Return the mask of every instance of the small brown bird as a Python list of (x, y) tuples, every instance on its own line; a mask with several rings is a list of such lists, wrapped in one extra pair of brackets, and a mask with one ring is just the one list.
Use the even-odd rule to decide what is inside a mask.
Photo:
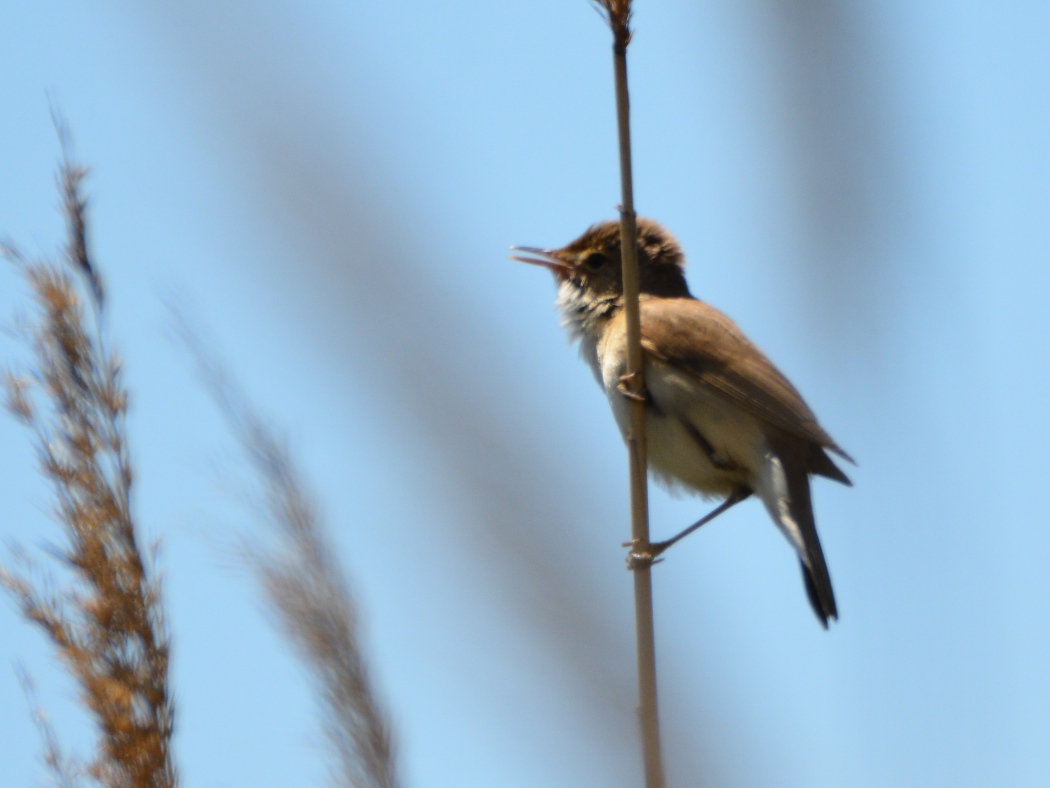
[[(815, 525), (808, 476), (816, 473), (850, 486), (851, 482), (826, 452), (830, 451), (853, 462), (821, 427), (797, 390), (725, 314), (691, 296), (684, 275), (685, 257), (676, 239), (656, 221), (640, 219), (637, 224), (641, 333), (645, 364), (647, 447), (650, 470), (663, 484), (726, 499), (717, 509), (670, 540), (652, 545), (648, 560), (742, 500), (756, 494), (799, 555), (808, 598), (822, 626), (838, 616), (832, 585)], [(554, 250), (513, 247), (536, 256), (512, 258), (551, 269), (558, 283), (557, 306), (570, 333), (606, 393), (621, 431), (625, 436), (631, 418), (623, 384), (627, 362), (627, 339), (621, 267), (620, 222), (609, 221), (593, 226), (565, 248)]]

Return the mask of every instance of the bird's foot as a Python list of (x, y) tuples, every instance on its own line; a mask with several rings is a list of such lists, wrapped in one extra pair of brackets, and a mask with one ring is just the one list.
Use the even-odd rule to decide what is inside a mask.
[(625, 397), (633, 401), (638, 401), (643, 402), (647, 401), (648, 397), (643, 385), (637, 392), (634, 388), (641, 383), (641, 373), (637, 371), (620, 376), (617, 386), (618, 391)]
[(631, 540), (621, 544), (630, 550), (626, 559), (627, 569), (633, 571), (648, 568), (665, 560), (660, 555), (669, 545), (665, 543), (652, 543), (644, 544), (639, 540)]

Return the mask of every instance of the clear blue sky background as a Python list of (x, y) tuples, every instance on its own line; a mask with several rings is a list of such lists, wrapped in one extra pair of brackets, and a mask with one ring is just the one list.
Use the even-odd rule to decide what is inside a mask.
[[(602, 397), (557, 325), (549, 276), (504, 260), (509, 244), (560, 245), (614, 211), (618, 194), (608, 34), (585, 2), (352, 3), (86, 2), (0, 3), (0, 229), (29, 253), (50, 252), (60, 241), (49, 94), (70, 122), (79, 158), (89, 165), (94, 252), (110, 286), (113, 333), (128, 363), (140, 522), (162, 540), (179, 708), (177, 754), (186, 786), (289, 786), (323, 782), (322, 744), (306, 679), (222, 545), (245, 520), (233, 446), (171, 333), (164, 301), (182, 302), (264, 412), (284, 428), (313, 485), (363, 609), (367, 650), (397, 729), (406, 786), (636, 786), (641, 775), (633, 734), (633, 653), (630, 584), (619, 543), (626, 535), (625, 455)], [(818, 519), (843, 618), (826, 634), (813, 621), (789, 547), (752, 502), (689, 539), (656, 569), (659, 652), (671, 784), (744, 786), (1043, 785), (1050, 783), (1050, 505), (1046, 469), (1050, 265), (1050, 7), (1045, 3), (921, 3), (641, 2), (631, 57), (638, 209), (671, 226), (690, 254), (693, 291), (731, 314), (799, 386), (834, 437), (859, 459), (853, 490), (815, 482)], [(0, 762), (5, 786), (33, 784), (40, 746), (15, 677), (16, 661), (28, 665), (64, 741), (85, 748), (91, 733), (41, 636), (0, 605)], [(30, 546), (57, 539), (26, 434), (0, 419), (0, 536)], [(667, 535), (704, 512), (706, 503), (653, 492), (654, 533)], [(0, 272), (0, 315), (24, 309), (26, 290), (11, 271)], [(3, 358), (18, 362), (20, 349), (4, 338)]]

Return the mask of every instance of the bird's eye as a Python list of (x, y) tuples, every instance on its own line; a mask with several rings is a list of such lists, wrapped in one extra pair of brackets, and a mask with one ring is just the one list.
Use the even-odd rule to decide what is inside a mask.
[(606, 255), (600, 252), (593, 252), (584, 259), (583, 264), (589, 271), (597, 271), (603, 267), (608, 261)]

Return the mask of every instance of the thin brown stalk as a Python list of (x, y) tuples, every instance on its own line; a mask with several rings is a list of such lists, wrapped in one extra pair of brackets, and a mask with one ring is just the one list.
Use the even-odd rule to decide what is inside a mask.
[(398, 784), (390, 726), (378, 700), (360, 644), (358, 615), (345, 577), (337, 562), (321, 519), (284, 442), (252, 409), (180, 318), (181, 334), (198, 362), (202, 376), (239, 441), (259, 481), (261, 507), (273, 544), (267, 538), (246, 538), (244, 554), (263, 591), (266, 601), (276, 612), (282, 627), (317, 684), (324, 721), (324, 729), (333, 755), (332, 782), (354, 788), (395, 788)]
[[(613, 51), (621, 182), (621, 247), (623, 251), (623, 279), (628, 348), (627, 385), (633, 394), (630, 405), (630, 427), (627, 438), (631, 499), (632, 550), (635, 554), (648, 555), (650, 546), (647, 475), (644, 366), (641, 343), (639, 292), (636, 246), (636, 217), (634, 209), (626, 51), (631, 40), (631, 0), (599, 0), (613, 33)], [(637, 561), (631, 563), (634, 578), (639, 704), (646, 783), (647, 788), (662, 788), (664, 780), (659, 727), (651, 561)]]
[[(174, 712), (168, 677), (170, 641), (165, 624), (159, 580), (139, 542), (132, 511), (132, 468), (125, 423), (128, 400), (120, 362), (104, 341), (103, 286), (88, 253), (85, 200), (81, 188), (85, 172), (65, 158), (58, 173), (68, 234), (63, 263), (31, 262), (8, 247), (5, 256), (19, 269), (36, 297), (40, 317), (24, 329), (34, 362), (26, 377), (7, 376), (7, 409), (33, 432), (42, 471), (55, 494), (54, 516), (63, 529), (67, 544), (55, 552), (69, 572), (62, 586), (49, 577), (33, 579), (33, 573), (0, 568), (0, 581), (26, 618), (47, 633), (66, 667), (78, 682), (81, 700), (98, 726), (97, 752), (82, 773), (86, 779), (107, 786), (165, 788), (178, 784), (171, 754)], [(58, 753), (56, 740), (45, 740), (49, 753)]]

